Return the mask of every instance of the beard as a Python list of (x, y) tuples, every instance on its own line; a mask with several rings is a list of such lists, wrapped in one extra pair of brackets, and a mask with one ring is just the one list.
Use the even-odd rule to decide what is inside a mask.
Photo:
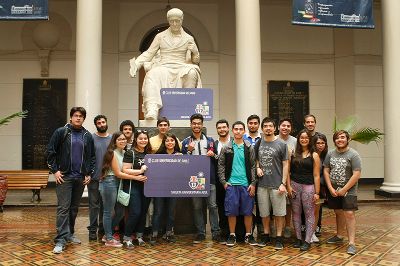
[(249, 132), (252, 133), (257, 133), (258, 131), (258, 129), (249, 129)]
[(96, 125), (96, 128), (99, 133), (103, 133), (107, 132), (108, 128), (108, 125), (107, 125), (103, 127), (97, 127)]

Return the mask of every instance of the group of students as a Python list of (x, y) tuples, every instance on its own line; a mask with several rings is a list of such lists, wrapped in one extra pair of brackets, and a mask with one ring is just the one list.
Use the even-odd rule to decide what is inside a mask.
[[(288, 118), (280, 121), (279, 126), (286, 135), (275, 136), (276, 126), (274, 120), (267, 117), (261, 122), (262, 134), (258, 132), (260, 118), (254, 114), (247, 119), (248, 133), (245, 124), (240, 121), (233, 123), (230, 138), (228, 121), (221, 119), (216, 124), (218, 137), (216, 141), (203, 133), (203, 116), (195, 113), (190, 119), (192, 134), (180, 142), (176, 136), (169, 132), (170, 125), (168, 118), (162, 117), (157, 120), (158, 135), (150, 137), (148, 131), (135, 128), (132, 122), (123, 121), (119, 131), (113, 134), (102, 159), (96, 158), (101, 162), (99, 188), (103, 205), (103, 219), (104, 235), (102, 239), (106, 246), (133, 248), (133, 234), (139, 246), (145, 244), (143, 237), (150, 200), (143, 193), (147, 167), (144, 160), (145, 155), (150, 153), (200, 155), (207, 156), (211, 159), (210, 196), (206, 198), (213, 240), (231, 246), (235, 246), (237, 227), (243, 226), (244, 241), (251, 245), (266, 246), (270, 241), (270, 215), (276, 227), (275, 249), (283, 249), (282, 231), (290, 226), (285, 220), (287, 210), (292, 210), (296, 240), (293, 246), (305, 251), (309, 249), (316, 226), (319, 215), (319, 196), (322, 192), (322, 187), (327, 187), (328, 205), (336, 210), (338, 234), (329, 239), (328, 243), (343, 243), (342, 230), (347, 227), (349, 242), (348, 254), (356, 254), (354, 241), (355, 227), (354, 211), (357, 207), (356, 188), (361, 169), (361, 161), (357, 152), (348, 147), (349, 137), (346, 131), (335, 132), (333, 139), (337, 149), (328, 152), (326, 135), (315, 132), (315, 118), (312, 114), (305, 117), (305, 129), (300, 131), (296, 139), (290, 136), (291, 122)], [(93, 139), (82, 126), (87, 112), (81, 107), (73, 107), (70, 112), (71, 122), (63, 129), (57, 129), (48, 146), (48, 165), (55, 176), (58, 202), (57, 213), (57, 234), (53, 253), (61, 253), (68, 242), (81, 243), (74, 234), (74, 226), (77, 212), (84, 185), (89, 184), (96, 167)], [(169, 242), (175, 242), (174, 225), (176, 198), (154, 198), (154, 213), (152, 218), (150, 244), (158, 244), (160, 232), (165, 232), (163, 238)], [(199, 243), (205, 240), (205, 225), (203, 217), (203, 198), (193, 198), (193, 217), (197, 233), (193, 242)], [(119, 188), (131, 195), (127, 208), (116, 201)], [(113, 233), (122, 220), (124, 224), (121, 239)], [(258, 227), (258, 242), (253, 236), (254, 225), (261, 222), (262, 226)], [(305, 237), (301, 231), (301, 226), (305, 224)], [(313, 119), (313, 128), (306, 121)], [(321, 186), (321, 180), (325, 180), (325, 186)], [(302, 211), (305, 217), (302, 223)], [(323, 172), (325, 177), (320, 179)]]

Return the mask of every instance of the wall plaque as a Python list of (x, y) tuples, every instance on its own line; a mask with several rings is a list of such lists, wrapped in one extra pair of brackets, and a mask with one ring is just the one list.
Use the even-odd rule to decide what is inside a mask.
[(280, 119), (287, 118), (291, 119), (293, 123), (291, 135), (296, 136), (300, 130), (304, 128), (303, 121), (304, 116), (309, 113), (309, 81), (268, 81), (268, 96), (269, 116), (274, 119), (275, 118), (277, 125)]
[(51, 136), (56, 128), (64, 126), (67, 122), (67, 79), (23, 79), (23, 110), (28, 110), (28, 116), (22, 120), (22, 169), (48, 169), (46, 163), (46, 147)]

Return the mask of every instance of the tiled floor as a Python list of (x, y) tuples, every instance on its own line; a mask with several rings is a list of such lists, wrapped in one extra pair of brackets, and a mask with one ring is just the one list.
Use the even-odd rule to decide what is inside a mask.
[(81, 245), (69, 246), (61, 255), (54, 255), (51, 251), (53, 247), (52, 239), (55, 232), (55, 207), (37, 206), (25, 206), (7, 207), (4, 213), (0, 214), (0, 265), (400, 265), (400, 202), (376, 202), (361, 203), (357, 215), (357, 243), (358, 253), (354, 256), (346, 255), (346, 245), (330, 245), (325, 243), (326, 239), (333, 235), (335, 228), (334, 217), (331, 211), (324, 209), (323, 232), (320, 245), (313, 244), (312, 249), (306, 253), (288, 246), (294, 240), (288, 240), (284, 250), (276, 251), (270, 246), (262, 248), (239, 244), (232, 248), (215, 243), (208, 239), (204, 243), (195, 245), (191, 243), (191, 236), (178, 236), (178, 242), (174, 244), (161, 244), (156, 246), (136, 247), (132, 250), (105, 247), (101, 242), (88, 242), (87, 236), (88, 212), (86, 207), (81, 207), (77, 221), (77, 235), (83, 241)]

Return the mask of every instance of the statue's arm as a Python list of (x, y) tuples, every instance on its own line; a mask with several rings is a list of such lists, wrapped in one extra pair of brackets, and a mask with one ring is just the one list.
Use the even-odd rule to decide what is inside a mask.
[(153, 41), (148, 49), (139, 56), (138, 57), (135, 61), (135, 63), (138, 69), (140, 69), (146, 61), (147, 62), (151, 62), (151, 61), (156, 54), (157, 52), (160, 48), (160, 43), (161, 39), (159, 34), (157, 34)]
[(200, 60), (200, 56), (198, 48), (193, 38), (192, 37), (189, 41), (188, 48), (188, 56), (190, 55), (189, 59), (190, 59), (191, 62), (195, 64), (199, 64)]
[(129, 60), (130, 66), (130, 70), (129, 72), (132, 77), (135, 77), (138, 70), (142, 67), (145, 62), (151, 62), (151, 61), (156, 54), (160, 47), (160, 42), (161, 38), (160, 37), (158, 33), (148, 49), (139, 56), (136, 59), (135, 57)]

